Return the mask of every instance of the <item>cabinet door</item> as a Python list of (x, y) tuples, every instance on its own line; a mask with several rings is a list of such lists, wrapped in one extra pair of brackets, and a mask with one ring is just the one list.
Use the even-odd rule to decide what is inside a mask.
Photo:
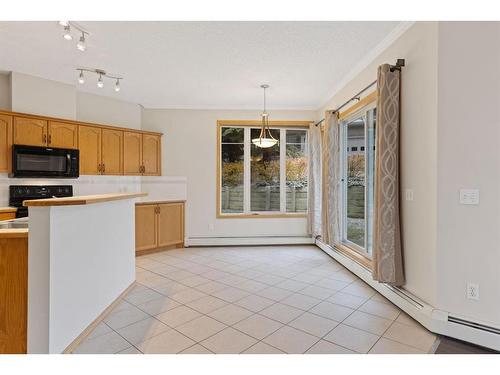
[(161, 175), (161, 137), (156, 135), (146, 134), (142, 134), (142, 155), (144, 171), (143, 174), (146, 175)]
[(134, 132), (123, 132), (123, 145), (124, 175), (141, 175), (142, 157), (142, 134)]
[(123, 145), (123, 132), (118, 130), (102, 129), (102, 148), (101, 153), (102, 173), (108, 175), (122, 175), (123, 173), (122, 155), (123, 155), (122, 149)]
[(157, 247), (157, 215), (156, 213), (157, 205), (151, 204), (149, 205), (136, 205), (135, 212), (135, 229), (136, 247), (136, 251), (149, 250)]
[(101, 129), (97, 127), (79, 125), (78, 135), (80, 155), (80, 174), (87, 175), (96, 175), (100, 174), (101, 154)]
[(65, 148), (75, 149), (78, 148), (78, 142), (77, 144), (78, 134), (77, 125), (68, 123), (60, 122), (49, 121), (48, 128), (48, 140), (47, 144), (52, 147)]
[(14, 136), (13, 143), (23, 145), (42, 146), (46, 146), (47, 142), (47, 121), (45, 120), (27, 118), (19, 117), (14, 117), (14, 131), (13, 129)]
[(159, 204), (158, 225), (158, 247), (160, 247), (178, 244), (183, 244), (184, 240), (184, 203), (167, 203), (165, 204)]
[(5, 115), (0, 115), (0, 172), (11, 172), (12, 147), (12, 117)]

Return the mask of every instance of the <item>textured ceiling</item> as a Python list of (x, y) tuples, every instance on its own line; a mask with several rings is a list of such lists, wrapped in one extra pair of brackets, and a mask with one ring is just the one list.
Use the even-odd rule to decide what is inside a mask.
[[(267, 107), (283, 109), (317, 109), (328, 97), (339, 83), (371, 51), (401, 25), (397, 22), (87, 22), (77, 22), (90, 32), (87, 50), (82, 53), (75, 48), (78, 35), (74, 33), (73, 42), (62, 39), (62, 27), (55, 22), (0, 22), (0, 70), (20, 72), (76, 85), (78, 90), (112, 97), (141, 104), (148, 108), (260, 108), (262, 104), (261, 82), (270, 84)], [(84, 86), (76, 83), (78, 66), (100, 68), (124, 77), (120, 93), (114, 93), (112, 81), (107, 81), (104, 89), (96, 88), (96, 77), (88, 77)]]

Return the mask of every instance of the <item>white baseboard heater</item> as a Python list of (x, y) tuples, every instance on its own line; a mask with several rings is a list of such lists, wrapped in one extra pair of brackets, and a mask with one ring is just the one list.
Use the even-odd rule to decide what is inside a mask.
[(500, 351), (500, 329), (486, 324), (472, 321), (459, 317), (453, 315), (448, 312), (437, 309), (421, 300), (404, 289), (380, 283), (372, 279), (371, 272), (366, 268), (357, 262), (319, 240), (316, 240), (316, 245), (326, 253), (336, 260), (393, 303), (421, 324), (430, 331), (439, 334), (451, 337), (485, 347)]

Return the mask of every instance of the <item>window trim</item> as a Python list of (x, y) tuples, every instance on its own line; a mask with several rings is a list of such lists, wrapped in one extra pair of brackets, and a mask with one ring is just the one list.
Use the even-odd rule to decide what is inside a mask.
[[(345, 165), (347, 152), (343, 150), (345, 145), (345, 136), (344, 124), (359, 117), (364, 117), (367, 121), (367, 116), (369, 111), (377, 107), (377, 93), (373, 92), (366, 97), (350, 107), (340, 114), (338, 123), (341, 146), (339, 149), (344, 151), (339, 155), (341, 163), (342, 180), (346, 179), (345, 170)], [(354, 243), (343, 238), (346, 224), (345, 219), (344, 212), (347, 208), (345, 204), (346, 198), (346, 192), (343, 185), (339, 192), (339, 201), (342, 206), (342, 217), (340, 218), (341, 236), (340, 242), (335, 243), (334, 246), (344, 254), (361, 263), (370, 269), (372, 265), (372, 257), (365, 249)], [(368, 129), (365, 125), (364, 133), (365, 145), (365, 153), (366, 147)], [(367, 200), (365, 198), (365, 212), (367, 212), (368, 206)], [(368, 186), (365, 186), (365, 197), (367, 197), (367, 192)], [(365, 245), (367, 242), (367, 234), (365, 230)]]
[[(256, 120), (217, 120), (216, 158), (216, 219), (223, 219), (274, 218), (307, 218), (307, 213), (258, 212), (250, 213), (245, 213), (246, 208), (250, 209), (250, 194), (244, 194), (244, 213), (228, 213), (226, 214), (221, 212), (221, 187), (222, 183), (221, 166), (221, 127), (240, 127), (245, 128), (245, 137), (250, 136), (249, 128), (256, 127), (260, 127), (262, 123)], [(270, 128), (281, 128), (280, 133), (286, 129), (295, 127), (300, 128), (308, 128), (310, 124), (315, 122), (312, 120), (295, 120), (285, 121), (282, 120), (278, 121), (269, 121)], [(245, 155), (249, 155), (244, 160), (244, 181), (246, 177), (246, 174), (250, 175), (250, 146), (249, 142), (245, 142)], [(286, 199), (286, 195), (280, 190), (280, 199)], [(280, 179), (287, 172), (281, 170), (284, 168), (280, 168)], [(286, 153), (285, 147), (280, 147), (280, 161), (284, 149)], [(244, 185), (244, 189), (250, 189), (250, 186)]]

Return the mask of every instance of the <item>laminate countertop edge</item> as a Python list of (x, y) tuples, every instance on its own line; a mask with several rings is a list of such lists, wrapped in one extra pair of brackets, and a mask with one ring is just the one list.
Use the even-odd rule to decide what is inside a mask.
[(57, 206), (80, 205), (86, 205), (96, 203), (100, 203), (109, 201), (113, 201), (127, 199), (139, 198), (144, 197), (148, 195), (147, 193), (114, 193), (110, 194), (104, 194), (58, 198), (39, 199), (33, 200), (26, 200), (23, 202), (23, 206), (32, 207), (44, 207)]
[(14, 229), (0, 229), (0, 239), (10, 239), (23, 238), (27, 238), (28, 236), (28, 230), (29, 229), (25, 228), (16, 229), (18, 228)]
[(142, 201), (140, 200), (135, 203), (137, 205), (150, 205), (159, 204), (178, 203), (184, 203), (187, 201), (185, 200), (174, 199), (172, 200), (150, 200)]
[(17, 211), (17, 208), (15, 207), (0, 207), (0, 213), (13, 213)]

